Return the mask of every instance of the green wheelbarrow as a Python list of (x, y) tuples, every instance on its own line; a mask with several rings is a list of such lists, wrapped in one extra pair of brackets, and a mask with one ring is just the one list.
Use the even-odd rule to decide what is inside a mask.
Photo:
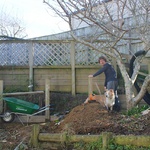
[(22, 115), (33, 116), (49, 109), (51, 107), (49, 106), (51, 105), (40, 108), (39, 105), (29, 102), (19, 99), (12, 97), (6, 97), (2, 99), (6, 102), (6, 104), (9, 110), (7, 110), (1, 115), (0, 116), (3, 121), (7, 123), (8, 123), (12, 122), (15, 118), (16, 115)]

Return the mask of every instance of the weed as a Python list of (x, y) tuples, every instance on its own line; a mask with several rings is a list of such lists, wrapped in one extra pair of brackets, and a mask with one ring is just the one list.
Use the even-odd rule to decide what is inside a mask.
[(88, 143), (85, 143), (82, 141), (78, 143), (75, 143), (74, 146), (75, 150), (101, 150), (102, 148), (102, 138), (100, 137), (97, 141)]
[(131, 116), (140, 117), (138, 116), (142, 113), (141, 112), (149, 108), (149, 106), (148, 105), (144, 105), (142, 106), (138, 107), (140, 106), (136, 106), (131, 109), (127, 112), (126, 113), (125, 115)]

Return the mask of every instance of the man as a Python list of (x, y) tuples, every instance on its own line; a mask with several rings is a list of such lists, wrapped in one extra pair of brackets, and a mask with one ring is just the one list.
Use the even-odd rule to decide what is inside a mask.
[(117, 90), (118, 82), (116, 74), (116, 72), (112, 66), (112, 65), (109, 64), (104, 56), (102, 56), (99, 58), (99, 62), (101, 66), (102, 64), (102, 68), (95, 73), (95, 74), (87, 76), (90, 77), (95, 77), (101, 74), (102, 73), (106, 74), (105, 75), (104, 89), (106, 90), (106, 89), (110, 90), (108, 89), (113, 89), (115, 93), (115, 98), (116, 96), (115, 100), (116, 98), (115, 105), (117, 106), (119, 102), (118, 101)]

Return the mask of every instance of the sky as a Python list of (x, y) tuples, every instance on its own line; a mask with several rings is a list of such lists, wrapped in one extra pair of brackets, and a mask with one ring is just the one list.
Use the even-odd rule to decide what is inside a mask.
[(43, 3), (43, 0), (0, 0), (0, 10), (3, 10), (3, 12), (6, 12), (12, 15), (16, 16), (23, 21), (24, 24), (26, 29), (26, 34), (27, 32), (28, 36), (27, 38), (30, 38), (42, 36), (54, 34), (64, 32), (69, 30), (68, 24), (62, 19), (55, 14), (47, 5)]

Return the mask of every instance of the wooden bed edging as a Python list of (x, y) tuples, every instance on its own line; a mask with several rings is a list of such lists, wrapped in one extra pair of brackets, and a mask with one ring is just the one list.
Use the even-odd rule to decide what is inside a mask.
[[(67, 134), (64, 133), (60, 134), (56, 134), (44, 133), (40, 133), (38, 137), (38, 140), (42, 142), (42, 141), (51, 142), (64, 142), (68, 139), (66, 139)], [(68, 138), (69, 136), (69, 141), (72, 143), (83, 141), (84, 142), (88, 142), (86, 143), (90, 142), (93, 142), (98, 140), (100, 136), (101, 135), (69, 135)]]
[(102, 132), (102, 134), (100, 135), (68, 135), (68, 134), (64, 132), (64, 133), (57, 134), (45, 133), (40, 133), (40, 126), (39, 124), (35, 124), (33, 127), (30, 141), (30, 145), (33, 147), (39, 147), (39, 144), (47, 142), (50, 143), (63, 143), (66, 142), (67, 144), (69, 140), (69, 143), (85, 142), (85, 143), (94, 142), (99, 141), (97, 140), (101, 137), (102, 138), (103, 150), (107, 149), (109, 142), (113, 137), (114, 142), (119, 145), (129, 145), (136, 146), (149, 147), (150, 145), (150, 136), (146, 136), (142, 135), (138, 136), (130, 135), (113, 135), (113, 133), (109, 132)]
[(144, 135), (146, 136), (142, 135), (137, 136), (131, 135), (121, 135), (117, 136), (114, 136), (115, 143), (117, 143), (119, 145), (129, 145), (138, 146), (149, 147), (150, 145), (150, 136), (148, 136)]

